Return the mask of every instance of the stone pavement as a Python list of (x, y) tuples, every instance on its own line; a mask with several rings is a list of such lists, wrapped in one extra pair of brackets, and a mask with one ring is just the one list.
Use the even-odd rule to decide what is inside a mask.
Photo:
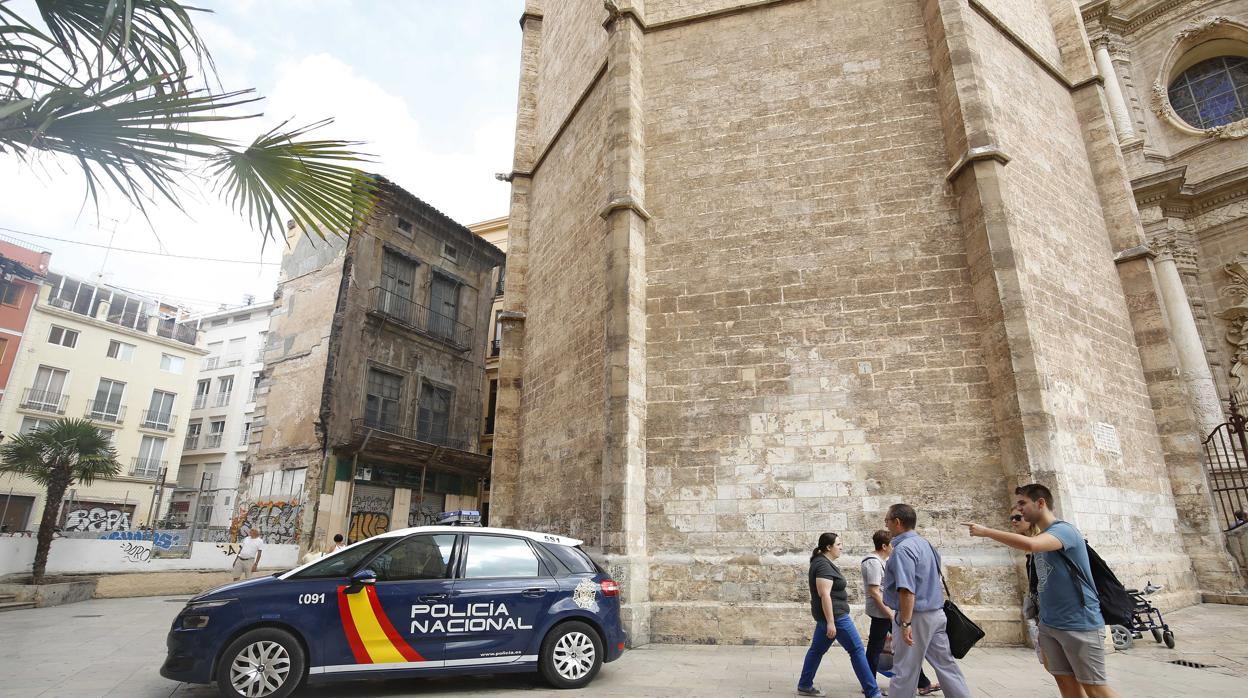
[[(0, 613), (0, 698), (119, 696), (129, 698), (205, 697), (218, 695), (213, 687), (184, 685), (162, 679), (157, 672), (164, 657), (164, 640), (169, 624), (185, 599), (130, 598), (98, 600), (51, 608)], [(1124, 698), (1163, 698), (1243, 695), (1248, 675), (1248, 606), (1204, 605), (1166, 614), (1178, 640), (1175, 651), (1156, 644), (1147, 636), (1128, 652), (1111, 652), (1108, 662), (1114, 686)], [(606, 666), (593, 684), (578, 695), (640, 698), (678, 696), (717, 698), (792, 695), (804, 647), (684, 646), (652, 645), (628, 652), (620, 661)], [(348, 683), (306, 689), (300, 695), (321, 698), (344, 696), (377, 696), (468, 697), (522, 691), (531, 696), (567, 698), (578, 693), (549, 690), (531, 676), (513, 675)], [(978, 698), (1049, 698), (1059, 695), (1030, 650), (1023, 648), (974, 649), (962, 665)], [(816, 681), (833, 696), (860, 696), (847, 659), (838, 647), (832, 648)], [(1201, 670), (1167, 663), (1178, 658), (1215, 667)]]

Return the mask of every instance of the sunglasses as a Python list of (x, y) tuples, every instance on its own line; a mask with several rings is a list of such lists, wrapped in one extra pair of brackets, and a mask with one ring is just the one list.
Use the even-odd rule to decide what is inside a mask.
[(1023, 516), (1020, 514), (1015, 514), (1010, 517), (1010, 521), (1014, 523), (1022, 522)]

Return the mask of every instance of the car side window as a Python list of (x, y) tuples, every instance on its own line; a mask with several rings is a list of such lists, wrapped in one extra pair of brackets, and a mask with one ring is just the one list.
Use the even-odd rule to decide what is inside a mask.
[(467, 578), (520, 578), (541, 576), (541, 564), (527, 541), (522, 539), (498, 536), (469, 535), (463, 575)]
[(423, 534), (409, 537), (380, 554), (367, 565), (376, 572), (378, 581), (428, 580), (449, 578), (449, 564), (455, 540), (455, 534), (431, 535)]
[(382, 538), (375, 538), (351, 546), (327, 557), (292, 575), (295, 578), (325, 578), (344, 577), (350, 574), (358, 565), (362, 561), (377, 550), (390, 543), (392, 539)]

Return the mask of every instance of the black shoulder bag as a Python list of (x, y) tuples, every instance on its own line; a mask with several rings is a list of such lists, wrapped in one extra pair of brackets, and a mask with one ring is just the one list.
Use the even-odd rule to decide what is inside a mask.
[(962, 659), (978, 641), (985, 637), (985, 633), (980, 627), (961, 611), (952, 598), (940, 567), (940, 559), (929, 542), (937, 565), (946, 597), (943, 608), (947, 621), (946, 631), (948, 636), (952, 655), (957, 659)]

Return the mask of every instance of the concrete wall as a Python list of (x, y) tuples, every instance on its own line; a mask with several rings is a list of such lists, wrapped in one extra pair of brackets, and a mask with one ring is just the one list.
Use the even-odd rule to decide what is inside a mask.
[[(198, 543), (192, 546), (190, 557), (154, 557), (152, 541), (136, 541), (57, 539), (52, 542), (47, 568), (47, 574), (95, 574), (125, 572), (148, 572), (188, 570), (227, 570), (231, 568), (238, 549), (237, 544)], [(36, 541), (32, 538), (8, 537), (0, 539), (0, 575), (29, 573), (35, 554)], [(262, 569), (271, 570), (289, 569), (297, 566), (298, 550), (297, 545), (268, 545), (262, 556)]]

